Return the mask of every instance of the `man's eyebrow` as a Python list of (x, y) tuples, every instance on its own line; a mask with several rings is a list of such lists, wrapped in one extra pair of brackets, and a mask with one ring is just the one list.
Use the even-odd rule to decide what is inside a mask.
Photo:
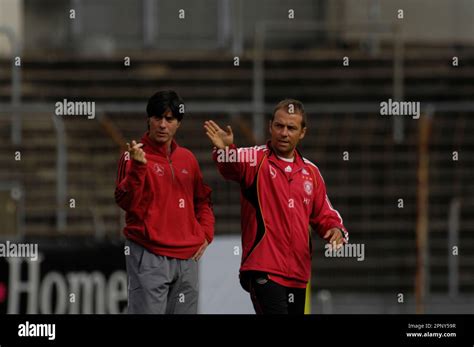
[(292, 123), (288, 124), (281, 123), (277, 121), (275, 121), (273, 122), (277, 125), (286, 125), (288, 127), (297, 127), (297, 124)]

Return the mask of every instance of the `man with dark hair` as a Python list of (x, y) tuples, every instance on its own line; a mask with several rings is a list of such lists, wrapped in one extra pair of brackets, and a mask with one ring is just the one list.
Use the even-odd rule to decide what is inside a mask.
[(128, 280), (128, 313), (170, 313), (183, 314), (197, 313), (198, 287), (198, 267), (197, 262), (213, 239), (215, 222), (211, 204), (211, 189), (205, 184), (196, 158), (190, 151), (178, 145), (174, 138), (184, 116), (184, 103), (174, 91), (160, 91), (150, 98), (147, 106), (148, 122), (148, 130), (143, 136), (140, 143), (132, 142), (127, 144), (128, 149), (122, 156), (119, 163), (115, 194), (116, 203), (126, 211), (126, 225), (124, 232), (126, 239), (125, 251)]
[[(251, 148), (236, 148), (230, 126), (224, 131), (213, 121), (207, 121), (204, 126), (207, 135), (214, 146), (213, 158), (224, 178), (236, 181), (241, 185), (241, 198), (242, 258), (240, 272), (240, 281), (243, 288), (249, 292), (256, 312), (260, 314), (303, 314), (305, 305), (305, 289), (309, 280), (311, 271), (311, 243), (310, 226), (333, 247), (339, 248), (348, 241), (348, 234), (339, 213), (333, 208), (326, 194), (325, 183), (316, 165), (302, 156), (296, 147), (306, 134), (306, 117), (303, 105), (299, 100), (285, 99), (277, 105), (269, 123), (271, 139), (264, 145)], [(223, 156), (218, 156), (221, 151), (237, 151), (237, 155), (227, 157), (233, 160), (222, 161)], [(257, 158), (254, 162), (246, 162), (240, 158)], [(254, 151), (254, 155), (249, 155), (249, 151)]]

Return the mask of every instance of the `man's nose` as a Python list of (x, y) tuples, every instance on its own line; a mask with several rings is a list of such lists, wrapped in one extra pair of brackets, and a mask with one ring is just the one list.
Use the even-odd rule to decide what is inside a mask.
[(286, 137), (287, 135), (288, 137), (288, 131), (287, 127), (283, 127), (281, 134), (281, 135)]
[(161, 128), (165, 128), (166, 126), (166, 122), (165, 118), (161, 118), (159, 121), (159, 127)]

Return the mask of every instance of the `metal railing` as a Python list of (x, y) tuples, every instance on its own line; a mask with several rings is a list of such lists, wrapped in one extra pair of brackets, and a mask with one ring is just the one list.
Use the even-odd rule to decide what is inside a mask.
[[(68, 174), (67, 163), (67, 133), (64, 126), (63, 119), (59, 116), (52, 115), (52, 120), (54, 123), (57, 150), (56, 157), (56, 173), (57, 177), (56, 188), (56, 202), (57, 206), (56, 215), (56, 229), (61, 233), (67, 228), (67, 208), (63, 208), (67, 203), (67, 178)], [(232, 103), (192, 102), (186, 104), (187, 112), (206, 113), (227, 113), (231, 120), (239, 111), (250, 114), (254, 110), (252, 102)], [(356, 113), (374, 113), (378, 111), (378, 105), (371, 103), (348, 103), (342, 104), (320, 103), (306, 104), (306, 108), (309, 113), (318, 114), (326, 113), (343, 114), (347, 112)], [(53, 103), (49, 104), (41, 103), (24, 103), (18, 106), (14, 106), (10, 104), (0, 104), (0, 114), (7, 114), (14, 111), (19, 114), (26, 113), (49, 113), (53, 114), (54, 110)], [(94, 121), (100, 122), (103, 114), (111, 112), (115, 113), (130, 112), (142, 113), (144, 108), (144, 103), (104, 103), (96, 107), (97, 115)], [(450, 102), (440, 102), (427, 105), (425, 111), (436, 109), (437, 112), (456, 111), (467, 111), (474, 112), (474, 102)], [(99, 234), (103, 234), (103, 227), (99, 229), (100, 220), (99, 216), (94, 216), (93, 220), (98, 221), (96, 230)], [(274, 106), (270, 104), (264, 104), (263, 112), (269, 112)], [(254, 142), (253, 139), (248, 138), (249, 141)]]
[(6, 191), (10, 192), (11, 199), (15, 202), (16, 216), (16, 235), (5, 233), (7, 234), (1, 234), (1, 237), (6, 239), (13, 240), (17, 239), (22, 240), (25, 235), (25, 193), (23, 185), (18, 181), (0, 181), (0, 191)]
[(19, 39), (16, 37), (14, 32), (11, 28), (0, 26), (0, 34), (6, 35), (12, 50), (13, 59), (11, 61), (11, 104), (12, 108), (11, 121), (11, 140), (13, 144), (17, 145), (21, 144), (22, 137), (21, 120), (21, 113), (14, 112), (21, 102), (21, 67), (16, 65), (15, 58), (21, 59), (21, 45)]
[[(217, 18), (215, 37), (211, 38), (199, 38), (199, 48), (204, 47), (213, 49), (230, 48), (234, 54), (239, 54), (242, 50), (243, 42), (242, 29), (242, 0), (216, 0), (216, 13), (214, 18)], [(140, 48), (165, 48), (170, 45), (174, 48), (178, 48), (180, 45), (175, 43), (187, 38), (182, 35), (180, 39), (164, 37), (160, 32), (160, 19), (157, 15), (161, 9), (161, 1), (157, 0), (142, 0), (136, 2), (137, 9), (140, 9), (140, 18), (137, 18), (137, 22), (141, 24), (141, 37), (137, 37), (137, 41), (142, 43)], [(73, 43), (79, 42), (84, 36), (83, 30), (86, 24), (83, 19), (86, 16), (80, 12), (84, 12), (83, 0), (69, 0), (70, 8), (74, 9), (78, 14), (75, 19), (69, 21), (69, 27), (70, 37)]]
[(459, 247), (459, 235), (461, 212), (461, 198), (452, 198), (450, 205), (448, 221), (448, 225), (449, 229), (448, 234), (448, 280), (449, 296), (453, 298), (457, 297), (459, 293), (459, 263), (458, 256), (453, 256), (453, 247), (455, 246)]
[[(459, 236), (461, 223), (461, 212), (463, 207), (467, 207), (471, 209), (474, 207), (474, 199), (457, 196), (451, 200), (449, 209), (448, 222), (448, 242), (447, 246), (448, 268), (448, 289), (449, 297), (454, 299), (459, 296), (459, 285), (460, 280), (459, 271), (459, 257), (461, 250), (460, 240)], [(454, 254), (454, 247), (457, 247), (457, 254)]]
[(53, 115), (52, 118), (56, 134), (56, 174), (57, 178), (56, 185), (56, 210), (57, 208), (56, 225), (57, 231), (62, 234), (65, 230), (67, 225), (67, 209), (65, 208), (67, 199), (67, 150), (66, 133), (63, 121), (61, 118)]

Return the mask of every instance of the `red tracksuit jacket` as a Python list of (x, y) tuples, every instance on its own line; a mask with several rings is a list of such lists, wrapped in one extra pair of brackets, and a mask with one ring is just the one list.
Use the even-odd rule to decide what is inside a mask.
[[(311, 243), (309, 225), (322, 237), (329, 229), (336, 227), (343, 231), (344, 241), (348, 242), (348, 234), (339, 213), (333, 208), (326, 194), (326, 187), (318, 168), (308, 160), (302, 157), (299, 151), (295, 151), (295, 160), (292, 164), (279, 159), (272, 150), (268, 141), (267, 145), (238, 149), (239, 155), (235, 157), (248, 161), (227, 162), (220, 159), (216, 149), (213, 153), (213, 158), (224, 178), (239, 182), (241, 186), (241, 200), (242, 258), (240, 271), (260, 271), (268, 273), (270, 278), (279, 284), (291, 287), (305, 288), (310, 276), (311, 268)], [(254, 163), (249, 162), (249, 151), (254, 151), (256, 159)], [(230, 145), (229, 150), (237, 150), (236, 145)]]
[(146, 133), (141, 139), (148, 163), (142, 164), (129, 157), (128, 152), (123, 153), (119, 163), (115, 193), (115, 199), (117, 204), (126, 211), (126, 226), (123, 231), (127, 238), (141, 245), (156, 254), (181, 259), (188, 259), (193, 256), (206, 239), (210, 244), (213, 239), (215, 218), (213, 214), (211, 202), (211, 189), (203, 183), (202, 175), (197, 160), (190, 151), (180, 146), (173, 140), (169, 157), (164, 145), (157, 145)]

